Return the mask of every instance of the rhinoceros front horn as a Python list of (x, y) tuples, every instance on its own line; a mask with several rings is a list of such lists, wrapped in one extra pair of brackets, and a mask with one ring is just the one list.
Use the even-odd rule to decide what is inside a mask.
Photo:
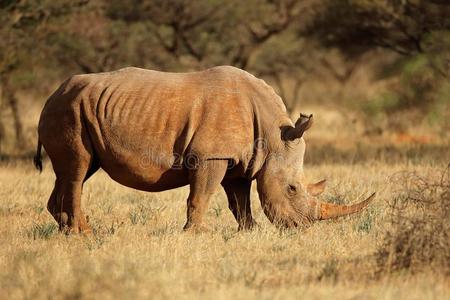
[(311, 209), (311, 219), (316, 220), (322, 220), (331, 219), (339, 217), (348, 215), (359, 212), (367, 206), (375, 197), (375, 193), (371, 194), (366, 200), (360, 202), (352, 205), (340, 205), (329, 203), (325, 203), (317, 201), (313, 199), (309, 200), (309, 205)]

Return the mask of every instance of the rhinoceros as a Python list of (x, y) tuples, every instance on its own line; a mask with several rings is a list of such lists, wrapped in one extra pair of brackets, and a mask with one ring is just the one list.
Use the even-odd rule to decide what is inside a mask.
[(42, 170), (41, 148), (44, 147), (51, 161), (57, 179), (46, 207), (62, 229), (77, 233), (91, 231), (81, 206), (81, 195), (84, 182), (101, 168), (114, 180), (123, 185), (143, 191), (157, 192), (189, 185), (190, 191), (187, 201), (187, 219), (184, 230), (202, 229), (202, 219), (212, 194), (222, 185), (227, 196), (229, 207), (238, 224), (238, 229), (251, 229), (256, 224), (252, 216), (250, 201), (251, 182), (256, 179), (258, 193), (263, 210), (270, 221), (280, 227), (307, 227), (314, 221), (339, 217), (361, 211), (373, 199), (373, 195), (361, 202), (348, 206), (321, 202), (315, 197), (323, 190), (324, 182), (308, 185), (304, 182), (303, 167), (305, 148), (304, 134), (311, 126), (314, 116), (301, 114), (294, 124), (289, 117), (282, 100), (268, 84), (245, 71), (231, 66), (220, 66), (197, 72), (183, 73), (169, 73), (130, 67), (111, 72), (75, 75), (66, 80), (48, 99), (41, 114), (38, 129), (38, 145), (34, 162), (37, 169)]

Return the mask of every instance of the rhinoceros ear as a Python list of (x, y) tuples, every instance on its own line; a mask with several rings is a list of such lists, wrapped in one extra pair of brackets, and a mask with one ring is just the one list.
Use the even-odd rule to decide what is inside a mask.
[(296, 127), (286, 127), (282, 128), (282, 139), (288, 141), (294, 140), (302, 137), (305, 131), (309, 129), (311, 126), (313, 122), (313, 116), (311, 113), (309, 116), (302, 114), (300, 114), (300, 118), (296, 121), (295, 126)]

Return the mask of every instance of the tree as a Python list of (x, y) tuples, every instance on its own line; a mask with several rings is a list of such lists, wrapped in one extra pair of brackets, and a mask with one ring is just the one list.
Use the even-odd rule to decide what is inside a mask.
[[(15, 138), (17, 147), (22, 148), (25, 144), (24, 136), (16, 90), (20, 88), (25, 84), (23, 79), (31, 73), (36, 61), (42, 54), (38, 52), (41, 49), (39, 41), (46, 33), (42, 29), (42, 25), (52, 20), (52, 18), (63, 16), (71, 11), (75, 7), (84, 5), (85, 1), (47, 1), (26, 0), (22, 1), (0, 1), (0, 39), (2, 43), (0, 50), (0, 93), (3, 104), (0, 107), (3, 111), (9, 108), (11, 110), (14, 126)], [(4, 134), (4, 128), (3, 121), (0, 117), (0, 131)]]
[(348, 0), (338, 1), (324, 0), (317, 8), (316, 14), (305, 28), (304, 34), (320, 41), (323, 46), (331, 48), (338, 48), (348, 59), (357, 60), (363, 54), (372, 51), (376, 47), (398, 54), (397, 59), (390, 65), (382, 65), (378, 75), (378, 79), (396, 78), (390, 86), (390, 91), (379, 97), (368, 106), (392, 112), (398, 110), (422, 108), (422, 115), (428, 116), (445, 111), (449, 104), (450, 88), (448, 80), (450, 76), (450, 4), (446, 1), (408, 0), (404, 1), (370, 0)]
[(403, 55), (411, 55), (424, 52), (429, 46), (431, 33), (443, 30), (450, 30), (450, 5), (444, 1), (428, 1), (420, 0), (398, 1), (376, 0), (348, 0), (338, 1), (324, 0), (306, 31), (320, 40), (325, 44), (338, 47), (348, 54), (357, 54), (371, 49), (375, 46), (389, 49)]
[[(106, 9), (108, 16), (116, 22), (125, 22), (129, 28), (145, 27), (144, 44), (148, 51), (138, 51), (159, 68), (172, 70), (201, 69), (215, 65), (228, 64), (250, 71), (256, 75), (266, 77), (275, 83), (283, 99), (287, 100), (289, 110), (293, 108), (306, 71), (313, 70), (310, 66), (313, 44), (304, 42), (299, 34), (299, 30), (304, 24), (305, 16), (311, 13), (310, 9), (316, 1), (279, 0), (274, 1), (260, 0), (241, 1), (233, 0), (227, 2), (206, 0), (193, 1), (163, 0), (136, 1), (131, 4), (113, 0)], [(288, 95), (285, 78), (293, 79), (291, 98)]]

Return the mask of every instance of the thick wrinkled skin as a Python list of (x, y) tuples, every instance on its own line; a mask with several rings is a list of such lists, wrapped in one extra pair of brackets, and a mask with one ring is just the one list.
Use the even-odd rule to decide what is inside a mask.
[[(38, 130), (39, 136), (38, 149), (34, 164), (41, 166), (40, 149), (42, 144), (51, 160), (56, 177), (55, 187), (48, 202), (48, 209), (62, 229), (77, 232), (91, 230), (81, 209), (81, 194), (83, 183), (100, 168), (106, 171), (113, 180), (132, 188), (153, 192), (168, 190), (189, 184), (190, 192), (187, 202), (187, 221), (184, 229), (200, 228), (203, 215), (211, 195), (222, 185), (228, 197), (229, 206), (241, 229), (252, 228), (255, 223), (251, 214), (250, 201), (250, 188), (252, 180), (257, 179), (259, 193), (265, 212), (272, 221), (289, 226), (295, 226), (313, 218), (312, 209), (307, 203), (308, 193), (301, 180), (305, 145), (302, 134), (310, 125), (307, 118), (300, 120), (294, 125), (288, 117), (282, 100), (265, 82), (242, 70), (233, 67), (223, 66), (192, 73), (167, 73), (135, 68), (127, 68), (107, 73), (76, 75), (65, 81), (48, 100), (41, 114)], [(285, 193), (288, 186), (297, 187), (298, 197)]]

